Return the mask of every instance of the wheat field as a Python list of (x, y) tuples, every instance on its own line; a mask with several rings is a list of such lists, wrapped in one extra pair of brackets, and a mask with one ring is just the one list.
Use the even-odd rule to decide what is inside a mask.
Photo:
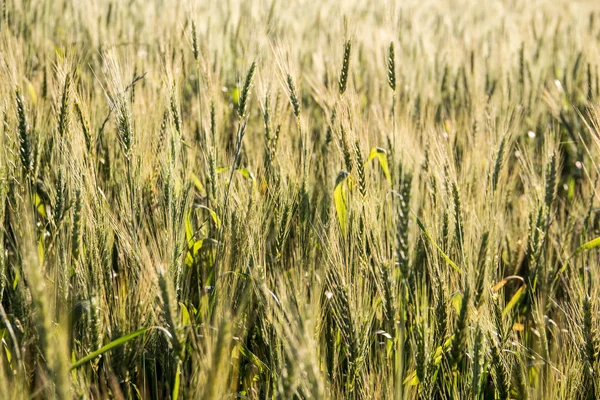
[(537, 0), (322, 0), (223, 0), (0, 0), (0, 399), (594, 399), (600, 397), (600, 195), (600, 5), (597, 1)]

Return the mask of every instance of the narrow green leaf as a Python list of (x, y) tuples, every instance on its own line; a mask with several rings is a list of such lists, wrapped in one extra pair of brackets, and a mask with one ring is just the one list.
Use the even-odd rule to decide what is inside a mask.
[(462, 271), (449, 257), (435, 242), (428, 232), (423, 224), (418, 217), (415, 216), (418, 225), (425, 235), (438, 251), (440, 254), (450, 266), (454, 268), (457, 272), (461, 273)]
[(111, 342), (97, 350), (89, 354), (73, 364), (72, 363), (71, 370), (75, 369), (83, 365), (97, 357), (124, 344), (145, 333), (152, 328), (143, 328), (121, 337)]
[(576, 255), (586, 250), (587, 250), (600, 246), (600, 237), (598, 237), (586, 243), (581, 246), (576, 250), (575, 255)]
[(192, 246), (193, 244), (193, 237), (194, 235), (192, 226), (191, 221), (191, 214), (192, 213), (188, 212), (185, 218), (185, 226), (186, 240), (188, 244), (188, 248)]
[(180, 385), (181, 375), (181, 363), (178, 363), (173, 390), (172, 394), (172, 398), (173, 400), (177, 400), (178, 398)]
[(241, 174), (244, 178), (249, 179), (253, 181), (255, 181), (255, 177), (254, 174), (247, 169), (245, 168), (240, 168), (236, 170), (236, 171)]
[(338, 175), (335, 186), (334, 193), (334, 200), (336, 212), (339, 224), (344, 236), (347, 232), (348, 217), (347, 212), (347, 192), (345, 183), (350, 175), (347, 171), (341, 171)]
[(451, 297), (451, 301), (457, 313), (460, 313), (460, 310), (462, 306), (462, 301), (463, 297), (462, 293), (457, 293)]
[(217, 228), (220, 228), (221, 224), (221, 221), (215, 211), (205, 206), (202, 205), (198, 207), (207, 210), (211, 216), (211, 217)]
[(195, 257), (200, 249), (201, 249), (203, 245), (204, 239), (202, 239), (195, 242), (192, 249), (192, 256)]
[[(246, 168), (241, 168), (235, 169), (235, 172), (239, 173), (242, 177), (255, 181), (256, 179), (253, 173)], [(231, 167), (220, 167), (215, 171), (219, 174), (224, 172), (231, 171)]]
[(263, 362), (251, 351), (244, 344), (240, 342), (239, 346), (239, 350), (241, 354), (255, 365), (261, 373), (266, 370), (268, 371), (270, 370), (267, 365)]
[(502, 313), (503, 316), (507, 315), (522, 299), (524, 297), (527, 286), (526, 284), (523, 284), (512, 297), (508, 304), (506, 306)]
[(381, 166), (385, 176), (389, 183), (391, 184), (391, 175), (389, 171), (388, 163), (387, 158), (387, 154), (385, 150), (379, 147), (375, 147), (371, 149), (365, 167), (366, 167), (369, 162), (375, 158), (377, 158)]
[(186, 326), (190, 325), (191, 321), (190, 315), (188, 310), (186, 306), (181, 302), (179, 302), (179, 303), (181, 310), (182, 325), (185, 326)]
[(194, 185), (199, 192), (204, 192), (204, 187), (199, 178), (193, 173), (191, 173), (191, 178)]
[(30, 96), (32, 104), (34, 108), (37, 106), (38, 99), (36, 91), (33, 85), (29, 80), (25, 78), (25, 80), (28, 92)]
[(412, 386), (416, 386), (419, 385), (420, 381), (415, 370), (413, 372), (409, 374), (403, 382), (404, 385)]

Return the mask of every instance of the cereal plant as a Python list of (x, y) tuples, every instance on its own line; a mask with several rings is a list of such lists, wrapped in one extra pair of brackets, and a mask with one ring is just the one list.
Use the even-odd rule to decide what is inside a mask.
[(592, 0), (279, 1), (275, 0), (0, 0), (0, 399), (594, 399), (600, 397), (600, 192), (600, 3)]

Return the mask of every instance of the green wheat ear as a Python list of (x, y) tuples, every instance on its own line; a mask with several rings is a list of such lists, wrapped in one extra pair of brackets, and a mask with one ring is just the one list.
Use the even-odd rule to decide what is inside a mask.
[(545, 204), (547, 208), (550, 208), (555, 199), (556, 195), (557, 174), (556, 155), (557, 154), (553, 153), (547, 167), (545, 194)]
[(354, 151), (356, 159), (357, 169), (358, 180), (359, 192), (364, 199), (366, 196), (366, 181), (364, 161), (362, 155), (360, 148), (360, 144), (357, 139), (354, 144)]
[(472, 353), (473, 357), (471, 372), (471, 394), (472, 398), (479, 398), (481, 391), (481, 379), (483, 352), (483, 336), (481, 328), (479, 325), (477, 325), (474, 342)]
[(66, 74), (63, 90), (60, 111), (59, 115), (58, 128), (59, 135), (64, 138), (67, 133), (69, 128), (68, 125), (69, 121), (68, 117), (69, 99), (69, 91), (71, 79), (69, 74)]
[(339, 80), (339, 88), (340, 96), (344, 94), (347, 88), (348, 77), (349, 73), (350, 62), (351, 50), (351, 40), (346, 40), (344, 47), (344, 54), (342, 66), (340, 73)]
[(256, 68), (256, 62), (253, 62), (246, 75), (245, 81), (240, 95), (238, 106), (238, 114), (240, 119), (244, 119), (246, 117), (247, 107), (248, 100), (252, 83)]
[(388, 79), (388, 83), (393, 92), (397, 91), (396, 90), (396, 80), (395, 65), (394, 42), (391, 42), (389, 46), (388, 55), (387, 65)]
[(497, 398), (502, 399), (509, 399), (509, 384), (508, 375), (503, 361), (501, 358), (501, 344), (496, 344), (496, 342), (490, 334), (489, 340), (490, 344), (491, 362), (491, 368), (494, 373), (493, 376)]
[(19, 89), (15, 91), (16, 106), (17, 108), (18, 130), (19, 138), (19, 155), (23, 169), (28, 176), (33, 172), (33, 161), (31, 140), (29, 134), (24, 101)]
[(461, 203), (460, 196), (457, 185), (453, 181), (452, 186), (452, 192), (454, 204), (455, 224), (455, 234), (459, 249), (461, 252), (463, 249), (464, 239), (464, 235), (462, 215), (462, 208)]
[(461, 359), (462, 348), (465, 344), (464, 342), (466, 338), (468, 319), (468, 311), (470, 296), (470, 291), (468, 285), (464, 290), (462, 298), (460, 310), (456, 324), (452, 344), (449, 355), (449, 360), (452, 367), (456, 366)]
[(124, 95), (120, 95), (117, 101), (117, 128), (122, 150), (125, 157), (128, 161), (131, 157), (134, 139), (133, 126), (131, 118), (131, 112)]
[(296, 118), (299, 118), (301, 107), (300, 102), (298, 98), (296, 88), (294, 84), (293, 80), (290, 74), (288, 74), (287, 77), (287, 84), (289, 92), (290, 100), (290, 101), (292, 105), (293, 111)]
[(86, 146), (88, 152), (92, 154), (93, 148), (93, 140), (89, 126), (89, 124), (82, 111), (80, 103), (77, 100), (74, 105), (76, 115), (83, 133)]
[(597, 368), (596, 364), (597, 358), (597, 340), (592, 317), (593, 312), (592, 308), (591, 299), (588, 294), (584, 294), (583, 305), (583, 322), (582, 326), (583, 342), (579, 344), (581, 356), (584, 365), (583, 372), (585, 390), (588, 394), (587, 399), (595, 398), (596, 389), (594, 383), (594, 378), (597, 373)]
[(177, 133), (180, 137), (182, 135), (181, 120), (179, 111), (179, 107), (176, 96), (176, 92), (175, 83), (173, 83), (170, 93), (170, 100), (169, 102), (171, 114), (175, 127)]
[(492, 191), (495, 191), (497, 187), (500, 172), (502, 168), (504, 161), (504, 155), (505, 149), (506, 137), (507, 136), (503, 137), (499, 147), (495, 163), (492, 179)]
[(83, 202), (82, 197), (81, 189), (77, 189), (75, 202), (74, 207), (73, 216), (72, 239), (72, 257), (73, 261), (77, 261), (79, 259), (81, 243), (81, 215)]
[(348, 142), (348, 139), (346, 131), (342, 125), (340, 128), (340, 135), (341, 147), (344, 158), (345, 167), (348, 172), (352, 172), (353, 167), (353, 163), (351, 154), (350, 145)]
[(192, 21), (191, 27), (192, 31), (192, 44), (193, 54), (195, 61), (198, 61), (199, 57), (199, 50), (198, 46), (197, 37), (196, 26), (195, 21)]

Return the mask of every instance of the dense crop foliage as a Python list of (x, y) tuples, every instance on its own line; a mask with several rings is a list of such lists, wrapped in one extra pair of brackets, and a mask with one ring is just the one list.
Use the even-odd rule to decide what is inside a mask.
[(594, 1), (458, 0), (356, 1), (28, 0), (2, 0), (0, 20), (0, 398), (144, 398), (356, 398), (593, 399), (599, 396), (600, 224), (598, 181), (600, 174), (600, 6)]

